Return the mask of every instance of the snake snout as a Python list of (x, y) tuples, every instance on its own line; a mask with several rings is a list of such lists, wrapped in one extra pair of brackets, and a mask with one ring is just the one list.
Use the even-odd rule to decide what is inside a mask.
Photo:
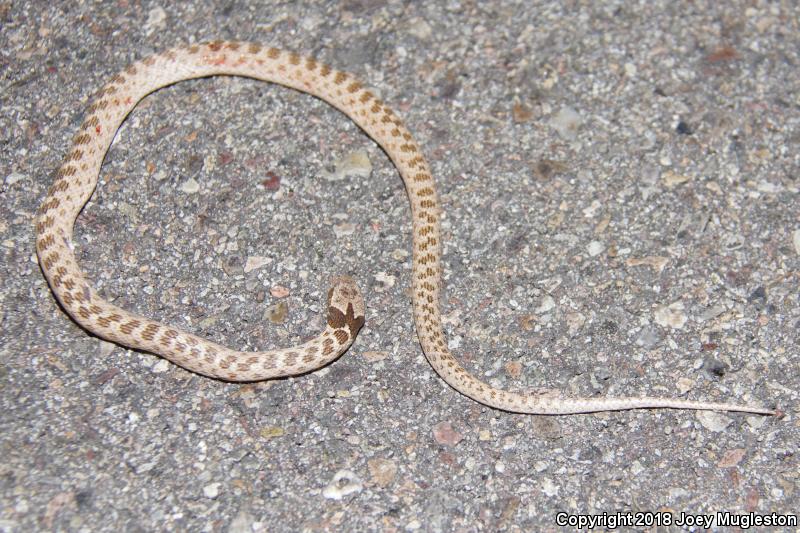
[(328, 324), (334, 328), (348, 327), (353, 338), (364, 323), (365, 317), (365, 305), (362, 293), (353, 279), (348, 276), (336, 276), (331, 281), (331, 287), (328, 292)]

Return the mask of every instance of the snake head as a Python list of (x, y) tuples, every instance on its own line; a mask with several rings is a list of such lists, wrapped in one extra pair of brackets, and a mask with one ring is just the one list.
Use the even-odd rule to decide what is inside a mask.
[(327, 303), (328, 314), (327, 322), (330, 327), (337, 329), (348, 328), (350, 337), (353, 339), (365, 322), (365, 306), (362, 294), (354, 280), (348, 276), (337, 276), (332, 279), (332, 285), (328, 292)]

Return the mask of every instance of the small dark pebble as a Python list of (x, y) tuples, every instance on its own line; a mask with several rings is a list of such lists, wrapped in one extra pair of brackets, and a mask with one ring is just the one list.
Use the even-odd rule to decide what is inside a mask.
[(83, 508), (87, 506), (92, 502), (93, 496), (92, 491), (87, 489), (88, 490), (81, 490), (75, 494), (75, 500), (79, 508)]
[(727, 370), (727, 365), (719, 360), (712, 358), (707, 358), (704, 362), (703, 367), (706, 371), (715, 376), (719, 377), (723, 377)]
[(690, 135), (694, 132), (693, 131), (687, 123), (683, 121), (681, 121), (677, 124), (676, 128), (676, 132), (679, 134), (684, 135)]
[(747, 301), (752, 303), (758, 300), (765, 302), (767, 297), (766, 290), (764, 286), (760, 286), (750, 294)]

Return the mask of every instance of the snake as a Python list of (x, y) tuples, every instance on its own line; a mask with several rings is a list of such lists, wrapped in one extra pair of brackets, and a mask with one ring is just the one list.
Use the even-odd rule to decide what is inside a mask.
[(77, 262), (73, 240), (75, 220), (96, 189), (103, 160), (125, 118), (147, 94), (184, 80), (224, 75), (245, 77), (282, 85), (321, 99), (344, 113), (383, 149), (399, 172), (410, 203), (413, 248), (411, 273), (413, 318), (419, 343), (433, 370), (456, 391), (488, 407), (515, 413), (558, 415), (647, 408), (662, 408), (728, 411), (780, 416), (779, 410), (753, 406), (672, 398), (630, 397), (571, 397), (504, 390), (486, 383), (464, 368), (450, 351), (443, 327), (439, 303), (442, 286), (442, 238), (439, 221), (442, 212), (431, 171), (420, 146), (395, 112), (355, 77), (309, 57), (256, 43), (217, 40), (177, 46), (133, 63), (111, 79), (95, 95), (35, 217), (36, 251), (40, 267), (60, 307), (88, 333), (129, 348), (158, 355), (192, 372), (224, 381), (249, 382), (304, 374), (329, 364), (349, 348), (365, 321), (364, 297), (351, 276), (335, 276), (327, 293), (324, 331), (301, 345), (258, 352), (239, 351), (122, 308), (104, 299), (94, 288)]

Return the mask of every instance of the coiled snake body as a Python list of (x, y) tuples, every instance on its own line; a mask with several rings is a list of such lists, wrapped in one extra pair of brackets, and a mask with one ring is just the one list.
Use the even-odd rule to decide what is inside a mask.
[(276, 83), (316, 96), (344, 112), (386, 151), (403, 179), (411, 205), (413, 228), (413, 311), (419, 341), (431, 366), (452, 388), (485, 405), (513, 412), (543, 414), (566, 414), (644, 408), (670, 408), (738, 411), (769, 415), (778, 414), (769, 409), (739, 405), (659, 398), (556, 398), (499, 390), (480, 380), (463, 368), (448, 350), (441, 322), (439, 304), (441, 240), (439, 224), (440, 208), (429, 167), (416, 141), (393, 111), (349, 75), (314, 60), (259, 44), (220, 41), (176, 47), (133, 64), (100, 89), (38, 213), (36, 224), (36, 244), (40, 265), (57, 300), (76, 322), (98, 336), (129, 347), (156, 353), (187, 369), (208, 376), (233, 381), (252, 381), (299, 374), (316, 369), (335, 359), (350, 346), (364, 321), (364, 304), (359, 290), (350, 278), (336, 278), (328, 294), (326, 329), (317, 337), (299, 346), (263, 352), (240, 352), (120, 308), (104, 300), (92, 287), (76, 261), (71, 241), (75, 219), (96, 188), (102, 161), (122, 121), (143, 97), (160, 88), (182, 80), (217, 75), (238, 75)]

